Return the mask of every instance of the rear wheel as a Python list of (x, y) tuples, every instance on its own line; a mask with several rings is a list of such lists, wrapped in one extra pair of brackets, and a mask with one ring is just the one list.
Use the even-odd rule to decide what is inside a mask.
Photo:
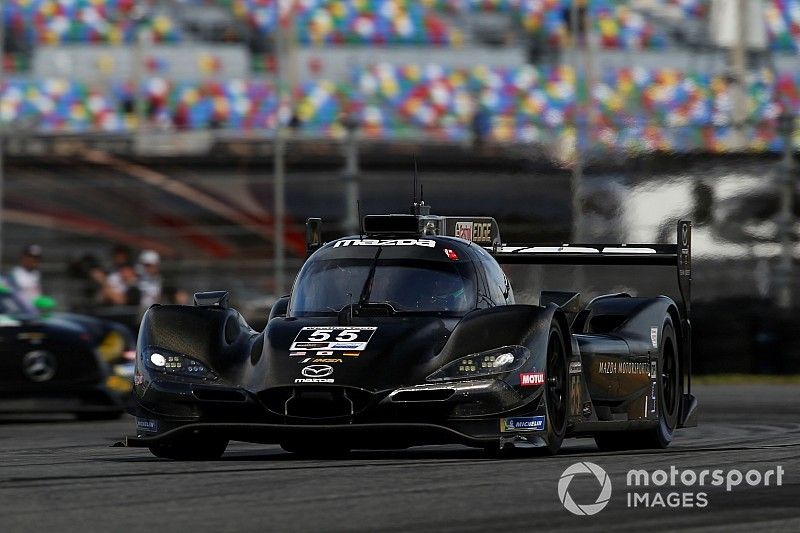
[(182, 461), (203, 460), (215, 460), (221, 458), (229, 442), (227, 439), (207, 437), (201, 438), (197, 437), (192, 439), (183, 439), (162, 443), (155, 444), (149, 447), (150, 452), (156, 457)]
[(672, 320), (668, 316), (662, 329), (662, 351), (658, 369), (659, 423), (657, 427), (642, 433), (641, 438), (641, 448), (665, 448), (671, 443), (679, 416), (681, 393), (681, 380), (679, 351)]
[(545, 447), (537, 449), (542, 453), (552, 456), (558, 452), (562, 444), (566, 430), (568, 392), (567, 375), (567, 352), (563, 333), (560, 326), (557, 322), (553, 322), (550, 329), (547, 352), (547, 361), (545, 385), (545, 401), (547, 409), (547, 419), (546, 423), (547, 431), (546, 439), (547, 443)]
[(681, 394), (680, 353), (671, 316), (665, 319), (662, 331), (661, 356), (658, 361), (657, 381), (659, 418), (658, 423), (654, 428), (642, 431), (599, 433), (595, 435), (595, 440), (599, 448), (605, 450), (612, 450), (666, 448), (672, 441), (679, 415)]

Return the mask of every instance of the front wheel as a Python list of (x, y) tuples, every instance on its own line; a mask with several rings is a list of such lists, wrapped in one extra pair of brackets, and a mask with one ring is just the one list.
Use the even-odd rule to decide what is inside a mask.
[(156, 457), (181, 461), (191, 461), (214, 460), (221, 458), (229, 442), (227, 439), (217, 438), (197, 438), (191, 439), (183, 439), (162, 443), (158, 443), (149, 447), (150, 452)]
[(548, 455), (554, 455), (560, 450), (566, 431), (568, 391), (567, 361), (568, 357), (563, 333), (560, 326), (557, 322), (553, 322), (550, 329), (548, 342), (545, 387), (545, 401), (547, 409), (547, 425), (546, 446), (538, 449), (542, 453)]

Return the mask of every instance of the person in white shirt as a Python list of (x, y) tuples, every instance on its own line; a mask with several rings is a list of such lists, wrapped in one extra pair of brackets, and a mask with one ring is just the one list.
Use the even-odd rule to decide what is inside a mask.
[(140, 280), (135, 268), (132, 264), (124, 264), (119, 266), (117, 270), (106, 277), (104, 285), (101, 291), (101, 300), (104, 305), (113, 306), (139, 306), (141, 302), (141, 293), (139, 285)]
[(42, 251), (41, 247), (35, 244), (31, 244), (24, 249), (20, 260), (20, 264), (14, 267), (11, 271), (9, 279), (12, 286), (26, 302), (33, 303), (36, 298), (42, 296), (41, 277), (41, 273), (39, 267), (41, 261)]
[(147, 309), (152, 305), (160, 302), (162, 294), (162, 279), (160, 271), (160, 256), (155, 250), (145, 250), (140, 254), (139, 261), (139, 276), (140, 274), (139, 288), (141, 292), (141, 300), (140, 304), (142, 308)]

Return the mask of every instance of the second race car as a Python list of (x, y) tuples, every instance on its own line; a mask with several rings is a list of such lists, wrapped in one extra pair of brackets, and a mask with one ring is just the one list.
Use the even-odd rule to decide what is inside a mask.
[(0, 284), (0, 413), (72, 413), (81, 419), (114, 419), (122, 415), (132, 387), (134, 339), (129, 330), (120, 324), (84, 315), (52, 312), (47, 299), (43, 299), (40, 308), (31, 306), (9, 287)]

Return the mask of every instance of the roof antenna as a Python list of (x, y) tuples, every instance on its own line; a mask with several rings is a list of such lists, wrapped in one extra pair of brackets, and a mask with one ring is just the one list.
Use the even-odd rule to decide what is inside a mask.
[(425, 205), (424, 200), (424, 189), (421, 183), (419, 188), (420, 194), (419, 201), (417, 201), (417, 191), (418, 171), (418, 167), (416, 153), (413, 156), (414, 165), (413, 186), (412, 209), (410, 214), (417, 215), (430, 215), (430, 207)]
[(413, 158), (414, 170), (412, 186), (413, 186), (412, 199), (412, 214), (417, 214), (417, 159), (416, 154), (413, 154)]
[[(425, 204), (424, 199), (424, 184), (420, 183), (419, 186), (420, 193), (419, 202), (415, 202), (413, 205), (413, 214), (425, 216), (430, 215), (431, 207)], [(414, 175), (415, 189), (416, 194), (417, 170), (417, 161), (416, 156), (414, 157), (415, 171)]]
[(360, 204), (360, 200), (357, 200), (357, 214), (359, 222), (359, 236), (362, 241), (364, 237), (364, 233), (363, 218), (361, 213)]

